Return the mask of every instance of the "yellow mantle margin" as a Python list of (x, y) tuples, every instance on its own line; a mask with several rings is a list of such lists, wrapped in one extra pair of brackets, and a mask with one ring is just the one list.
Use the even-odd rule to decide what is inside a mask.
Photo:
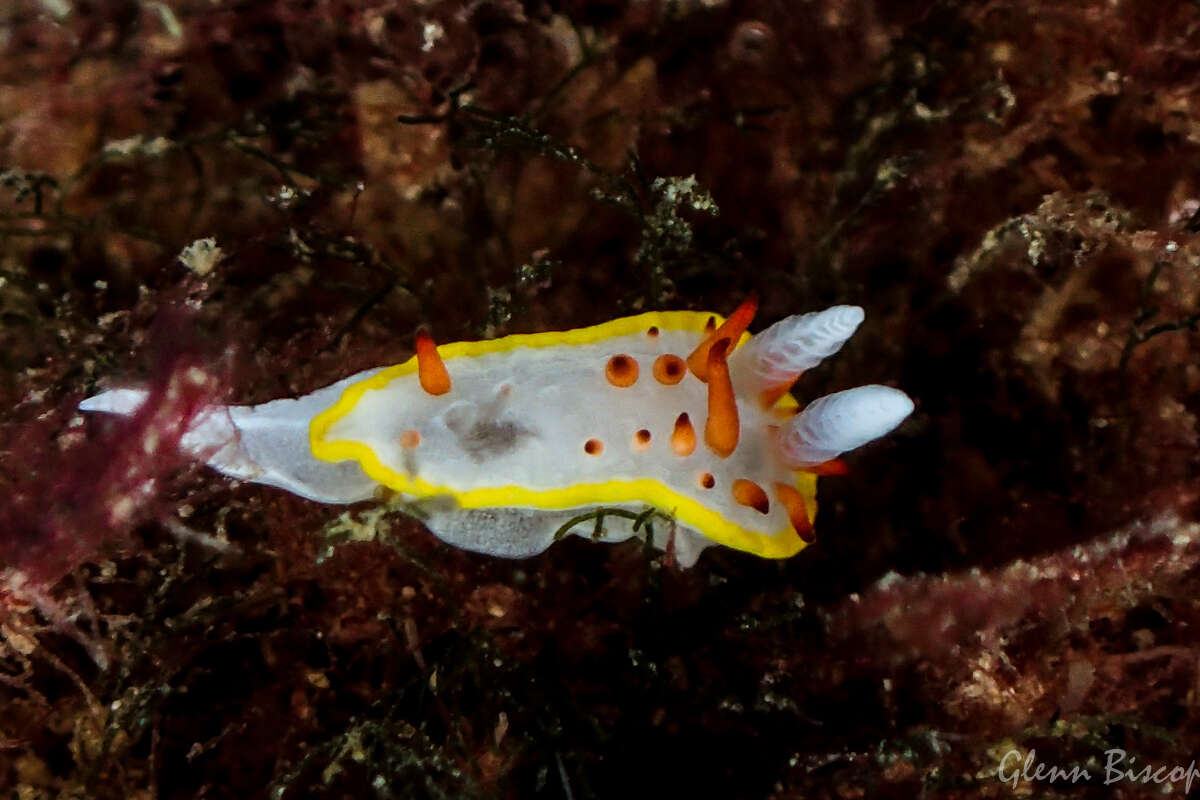
[[(462, 508), (515, 507), (560, 510), (608, 504), (641, 503), (652, 505), (721, 544), (768, 558), (788, 558), (806, 546), (791, 526), (770, 536), (740, 527), (696, 501), (679, 494), (655, 479), (579, 484), (560, 489), (536, 490), (514, 485), (461, 491), (402, 474), (386, 467), (367, 444), (349, 440), (327, 441), (330, 428), (353, 410), (366, 391), (383, 389), (391, 380), (417, 372), (416, 356), (403, 363), (395, 365), (347, 387), (336, 403), (314, 417), (310, 424), (310, 447), (316, 458), (332, 462), (355, 460), (370, 477), (396, 491), (413, 497), (452, 496)], [(664, 330), (685, 330), (702, 333), (710, 317), (720, 324), (724, 318), (708, 311), (648, 312), (570, 331), (512, 335), (492, 340), (450, 343), (436, 348), (444, 360), (507, 352), (520, 348), (586, 345), (606, 339), (634, 334), (654, 326)], [(816, 476), (800, 472), (798, 486), (808, 505), (810, 518), (815, 517)], [(787, 393), (779, 403), (780, 407), (795, 407), (796, 401)], [(750, 337), (744, 333), (739, 345)]]

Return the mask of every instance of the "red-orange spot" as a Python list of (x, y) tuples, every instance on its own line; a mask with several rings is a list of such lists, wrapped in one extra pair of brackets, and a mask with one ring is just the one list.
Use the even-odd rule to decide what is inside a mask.
[(735, 479), (732, 488), (732, 494), (737, 503), (753, 508), (764, 515), (769, 512), (770, 504), (766, 493), (758, 484), (746, 479)]
[(696, 435), (688, 414), (685, 412), (680, 414), (675, 423), (671, 438), (671, 446), (676, 455), (687, 456), (694, 452), (696, 445)]
[(603, 452), (604, 446), (600, 439), (592, 438), (585, 442), (584, 447), (585, 454), (594, 455), (598, 455)]
[(705, 489), (712, 489), (715, 485), (715, 478), (710, 472), (703, 472), (698, 477), (698, 482), (701, 487)]
[(634, 436), (634, 450), (643, 451), (649, 448), (652, 438), (651, 432), (647, 429), (639, 429)]
[(417, 430), (409, 429), (402, 432), (399, 438), (399, 442), (402, 447), (408, 449), (416, 448), (421, 443), (421, 436)]
[(784, 483), (775, 483), (776, 496), (787, 511), (790, 522), (802, 540), (809, 544), (816, 540), (812, 524), (806, 508), (805, 500), (797, 489)]
[(658, 357), (654, 362), (653, 371), (655, 377), (661, 384), (672, 385), (679, 383), (686, 373), (687, 367), (686, 362), (678, 356), (671, 354), (666, 354)]
[(708, 381), (708, 356), (711, 349), (718, 341), (729, 340), (728, 350), (732, 350), (753, 319), (758, 307), (758, 293), (752, 292), (720, 327), (706, 337), (687, 359), (688, 366), (701, 381)]
[(647, 331), (647, 335), (653, 338), (659, 336), (660, 332), (658, 326), (651, 326)]
[(451, 381), (444, 363), (437, 350), (433, 338), (424, 330), (419, 330), (416, 336), (416, 352), (418, 363), (418, 375), (420, 384), (424, 391), (432, 395), (441, 395), (450, 391)]
[(633, 385), (638, 377), (639, 369), (636, 360), (626, 354), (618, 354), (609, 359), (606, 368), (606, 377), (611, 384), (618, 387), (627, 387)]
[(818, 464), (802, 468), (802, 471), (822, 476), (839, 476), (848, 474), (849, 469), (843, 460), (839, 458), (834, 459)]
[(714, 453), (723, 458), (728, 457), (735, 449), (739, 440), (740, 430), (737, 408), (726, 359), (726, 351), (729, 344), (728, 340), (722, 339), (717, 341), (708, 353), (708, 413), (705, 429), (705, 442)]

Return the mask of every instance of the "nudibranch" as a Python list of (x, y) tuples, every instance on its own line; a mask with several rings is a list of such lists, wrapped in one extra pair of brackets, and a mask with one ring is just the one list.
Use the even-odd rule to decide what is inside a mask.
[[(401, 364), (358, 373), (306, 396), (254, 405), (205, 408), (188, 430), (180, 446), (227, 476), (278, 487), (318, 502), (345, 504), (370, 499), (386, 486), (440, 538), (461, 548), (506, 557), (526, 557), (544, 551), (562, 530), (612, 541), (650, 535), (655, 547), (672, 548), (679, 563), (690, 566), (706, 546), (717, 543), (768, 558), (788, 558), (813, 540), (817, 476), (844, 471), (837, 456), (888, 433), (910, 414), (914, 405), (903, 392), (883, 386), (863, 386), (820, 398), (801, 410), (789, 391), (799, 376), (839, 350), (864, 319), (863, 309), (848, 305), (786, 318), (755, 336), (746, 332), (758, 304), (752, 296), (726, 319), (714, 313), (690, 311), (644, 313), (585, 328), (437, 346), (424, 330), (417, 335), (414, 357)], [(130, 415), (146, 400), (143, 389), (114, 389), (83, 401), (81, 410)], [(642, 524), (651, 513), (661, 519), (651, 535)], [(590, 525), (569, 525), (603, 509)]]

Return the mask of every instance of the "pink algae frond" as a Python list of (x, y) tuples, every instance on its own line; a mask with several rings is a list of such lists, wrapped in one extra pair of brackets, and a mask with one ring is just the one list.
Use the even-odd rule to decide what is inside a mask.
[[(76, 419), (78, 396), (66, 397), (53, 412), (11, 424), (0, 433), (4, 464), (0, 464), (0, 483), (6, 484), (7, 503), (0, 506), (0, 565), (6, 585), (50, 585), (108, 545), (124, 541), (135, 524), (149, 517), (164, 480), (185, 462), (178, 443), (195, 419), (215, 398), (221, 383), (194, 352), (178, 352), (160, 359), (146, 385), (147, 401), (131, 416)], [(83, 425), (95, 426), (99, 432), (91, 438), (76, 434)]]
[[(181, 359), (151, 384), (145, 405), (131, 418), (105, 421), (106, 431), (91, 441), (72, 435), (54, 437), (55, 432), (75, 416), (76, 397), (67, 397), (53, 413), (19, 423), (4, 443), (6, 465), (0, 479), (10, 487), (8, 502), (0, 506), (0, 593), (6, 597), (0, 610), (12, 630), (17, 623), (11, 612), (21, 603), (33, 605), (52, 629), (77, 641), (100, 668), (108, 663), (108, 648), (98, 636), (95, 614), (86, 612), (92, 602), (85, 592), (69, 591), (65, 597), (53, 587), (61, 578), (108, 547), (125, 543), (134, 526), (151, 515), (163, 481), (182, 462), (177, 445), (193, 419), (210, 401), (217, 381), (193, 362)], [(68, 675), (75, 676), (69, 668), (59, 665)]]

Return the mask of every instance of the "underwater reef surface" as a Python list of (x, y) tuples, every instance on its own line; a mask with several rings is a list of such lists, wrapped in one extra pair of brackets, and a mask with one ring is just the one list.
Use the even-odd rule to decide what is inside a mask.
[[(12, 0), (0, 12), (0, 790), (23, 798), (598, 798), (657, 795), (755, 798), (1184, 797), (1188, 766), (1200, 751), (1200, 521), (1200, 107), (1200, 9), (1195, 2), (630, 1)], [(895, 384), (916, 399), (917, 413), (891, 437), (849, 457), (850, 475), (821, 479), (817, 545), (781, 563), (714, 547), (689, 571), (639, 545), (565, 540), (537, 558), (509, 562), (452, 549), (385, 503), (338, 508), (227, 480), (178, 456), (174, 444), (204, 404), (295, 397), (362, 369), (408, 359), (421, 324), (442, 342), (577, 327), (652, 308), (731, 310), (753, 289), (763, 298), (757, 329), (786, 315), (847, 302), (865, 307), (868, 320), (840, 356), (800, 380), (799, 400), (867, 382)], [(148, 385), (151, 400), (130, 420), (82, 418), (79, 399), (122, 379)]]

